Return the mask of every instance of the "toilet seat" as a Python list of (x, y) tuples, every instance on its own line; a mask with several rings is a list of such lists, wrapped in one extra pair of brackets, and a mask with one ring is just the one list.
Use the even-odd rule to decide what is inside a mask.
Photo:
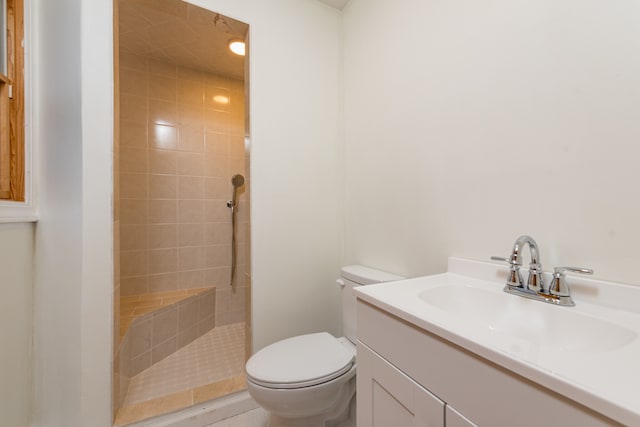
[(326, 382), (336, 378), (348, 372), (353, 366), (355, 362), (355, 354), (351, 352), (336, 338), (326, 332), (298, 336), (280, 341), (263, 348), (250, 358), (246, 366), (247, 376), (251, 382), (264, 387), (280, 389), (291, 389), (308, 387)]

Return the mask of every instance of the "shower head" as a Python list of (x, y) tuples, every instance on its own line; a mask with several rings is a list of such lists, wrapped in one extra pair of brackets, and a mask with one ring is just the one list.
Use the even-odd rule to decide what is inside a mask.
[(237, 174), (232, 176), (231, 182), (233, 186), (233, 187), (237, 188), (243, 186), (245, 181), (245, 179), (242, 174)]

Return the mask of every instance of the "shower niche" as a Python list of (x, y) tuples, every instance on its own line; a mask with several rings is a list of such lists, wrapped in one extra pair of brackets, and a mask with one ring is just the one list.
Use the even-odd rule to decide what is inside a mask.
[[(248, 354), (250, 281), (249, 258), (249, 159), (247, 126), (245, 116), (245, 57), (232, 53), (228, 46), (230, 42), (247, 39), (248, 25), (179, 0), (152, 2), (145, 0), (118, 0), (117, 5), (118, 46), (116, 50), (118, 139), (115, 145), (115, 257), (118, 261), (114, 289), (115, 300), (114, 375), (114, 416), (116, 425), (126, 425), (148, 417), (194, 405), (244, 388), (244, 363)], [(241, 186), (231, 182), (234, 176), (244, 177)], [(236, 200), (232, 210), (227, 204), (232, 197)]]

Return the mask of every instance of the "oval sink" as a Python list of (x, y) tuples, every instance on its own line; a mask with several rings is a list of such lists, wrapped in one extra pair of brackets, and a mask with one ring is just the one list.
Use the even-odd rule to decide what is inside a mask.
[(619, 348), (628, 344), (636, 338), (636, 332), (605, 320), (583, 314), (571, 308), (554, 306), (498, 291), (494, 291), (470, 286), (455, 285), (451, 284), (430, 288), (419, 293), (419, 298), (426, 303), (461, 319), (467, 319), (474, 325), (500, 337), (507, 338), (513, 350), (518, 351), (518, 346), (525, 345), (537, 347), (547, 347), (568, 352), (603, 352)]

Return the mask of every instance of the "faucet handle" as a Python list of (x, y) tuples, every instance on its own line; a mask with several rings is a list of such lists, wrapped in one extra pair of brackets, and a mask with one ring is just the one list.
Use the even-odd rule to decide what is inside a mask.
[(518, 267), (522, 265), (522, 264), (512, 258), (503, 257), (495, 256), (491, 256), (490, 259), (493, 260), (498, 261), (502, 261), (507, 263), (511, 265), (517, 265)]
[(491, 260), (507, 262), (509, 264), (510, 272), (509, 277), (507, 282), (507, 286), (512, 287), (524, 287), (524, 283), (523, 279), (519, 270), (522, 264), (514, 257), (508, 258), (495, 256), (491, 256)]
[(549, 293), (556, 296), (563, 297), (570, 297), (570, 292), (569, 287), (566, 282), (564, 275), (565, 272), (579, 273), (584, 274), (593, 274), (593, 270), (591, 269), (572, 267), (554, 267), (553, 278), (549, 288)]

